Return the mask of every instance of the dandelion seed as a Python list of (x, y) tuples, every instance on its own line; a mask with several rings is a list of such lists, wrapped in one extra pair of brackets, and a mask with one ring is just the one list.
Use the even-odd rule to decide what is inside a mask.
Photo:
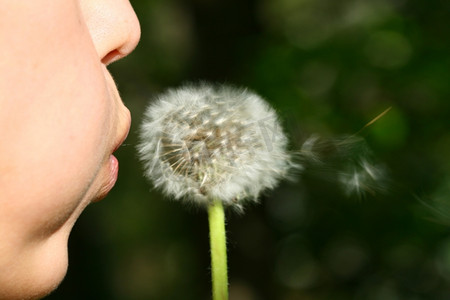
[(154, 186), (161, 189), (168, 195), (178, 199), (183, 199), (203, 205), (208, 204), (211, 199), (219, 199), (226, 205), (242, 209), (243, 200), (256, 201), (259, 194), (264, 190), (274, 188), (287, 174), (292, 165), (290, 156), (286, 150), (287, 139), (282, 130), (275, 112), (261, 97), (247, 90), (203, 84), (195, 86), (193, 85), (169, 90), (153, 102), (146, 110), (143, 124), (140, 129), (140, 143), (138, 147), (139, 155), (145, 166), (145, 175), (153, 182)]
[(316, 135), (311, 135), (303, 144), (299, 152), (299, 158), (302, 162), (311, 172), (316, 174), (322, 179), (328, 180), (332, 182), (337, 182), (347, 196), (354, 196), (361, 198), (366, 194), (375, 194), (379, 192), (384, 192), (386, 188), (387, 178), (386, 170), (381, 164), (375, 163), (371, 152), (364, 139), (355, 135), (336, 138), (324, 139)]
[(373, 195), (377, 192), (381, 192), (384, 190), (385, 184), (384, 180), (386, 176), (384, 170), (381, 166), (371, 163), (365, 159), (361, 159), (358, 164), (351, 164), (351, 171), (344, 171), (339, 173), (338, 179), (345, 191), (348, 196), (355, 195), (360, 198), (366, 193), (372, 194)]

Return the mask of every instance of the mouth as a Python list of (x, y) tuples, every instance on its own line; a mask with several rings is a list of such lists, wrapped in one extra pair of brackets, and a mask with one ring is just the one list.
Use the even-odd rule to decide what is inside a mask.
[(129, 112), (126, 108), (127, 115), (121, 125), (121, 129), (120, 133), (114, 143), (111, 151), (106, 163), (105, 170), (105, 179), (104, 183), (97, 194), (97, 197), (91, 201), (93, 202), (97, 202), (106, 197), (106, 195), (110, 192), (117, 182), (119, 169), (119, 162), (114, 154), (120, 147), (126, 139), (129, 133), (130, 128), (131, 124), (131, 117)]

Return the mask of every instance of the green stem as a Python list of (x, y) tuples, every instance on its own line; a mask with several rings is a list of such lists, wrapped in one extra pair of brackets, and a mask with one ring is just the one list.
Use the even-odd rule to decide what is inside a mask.
[(222, 202), (217, 200), (212, 202), (209, 206), (208, 210), (210, 233), (211, 262), (212, 282), (212, 288), (213, 300), (228, 300), (228, 286), (227, 263), (226, 241), (225, 224), (225, 216)]

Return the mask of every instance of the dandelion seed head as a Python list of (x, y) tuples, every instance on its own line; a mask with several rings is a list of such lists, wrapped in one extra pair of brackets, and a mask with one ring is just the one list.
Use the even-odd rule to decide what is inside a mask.
[(160, 96), (147, 108), (140, 130), (140, 143), (137, 150), (144, 164), (145, 174), (153, 183), (155, 187), (162, 189), (165, 193), (177, 199), (184, 199), (201, 204), (206, 204), (213, 199), (220, 199), (226, 204), (241, 208), (244, 200), (256, 201), (259, 194), (266, 189), (274, 188), (280, 180), (286, 176), (291, 165), (290, 157), (286, 149), (287, 141), (275, 112), (261, 97), (247, 90), (223, 86), (201, 85), (193, 85), (169, 90)]

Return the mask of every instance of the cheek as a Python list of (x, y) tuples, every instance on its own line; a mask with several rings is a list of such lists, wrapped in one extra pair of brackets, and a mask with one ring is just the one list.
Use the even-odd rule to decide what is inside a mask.
[(13, 224), (19, 220), (24, 221), (20, 225), (29, 238), (46, 236), (60, 227), (85, 199), (93, 182), (105, 161), (114, 121), (114, 105), (106, 85), (104, 70), (90, 41), (87, 37), (79, 41), (78, 49), (71, 49), (70, 53), (50, 54), (56, 57), (41, 59), (50, 63), (34, 66), (27, 81), (27, 88), (16, 94), (16, 98), (7, 109), (9, 113), (3, 123), (9, 126), (6, 130), (7, 147), (0, 147), (1, 156), (10, 158), (6, 162), (1, 164), (2, 173), (9, 176), (0, 178), (0, 186), (6, 199), (11, 199), (10, 204), (9, 215)]
[(102, 75), (98, 70), (87, 68), (89, 72), (79, 74), (90, 74), (79, 78), (72, 83), (80, 88), (55, 104), (51, 103), (45, 107), (45, 111), (41, 111), (30, 124), (34, 130), (24, 130), (33, 136), (28, 138), (28, 144), (22, 148), (30, 150), (28, 157), (27, 165), (23, 167), (21, 173), (27, 174), (23, 179), (32, 192), (26, 199), (33, 199), (37, 196), (47, 201), (37, 203), (36, 211), (46, 210), (39, 215), (48, 220), (49, 216), (53, 215), (56, 221), (54, 225), (56, 227), (67, 218), (84, 199), (104, 162), (107, 150), (109, 134), (112, 124), (112, 112)]

